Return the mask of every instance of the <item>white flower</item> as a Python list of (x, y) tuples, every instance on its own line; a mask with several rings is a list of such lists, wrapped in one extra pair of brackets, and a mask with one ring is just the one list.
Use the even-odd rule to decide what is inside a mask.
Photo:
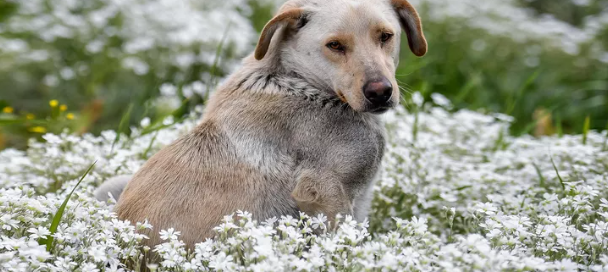
[(576, 263), (568, 259), (566, 259), (556, 262), (555, 267), (557, 270), (558, 271), (573, 271), (571, 272), (579, 271), (579, 265)]
[(49, 230), (46, 227), (40, 226), (37, 228), (32, 228), (28, 229), (28, 232), (31, 233), (30, 236), (30, 238), (35, 239), (43, 238), (43, 239), (47, 238), (47, 236), (51, 234)]
[[(142, 223), (143, 222), (139, 222), (135, 225), (137, 225), (137, 229), (141, 230), (146, 229), (153, 229), (153, 226), (149, 223), (147, 219)], [(176, 235), (179, 235), (179, 232), (177, 232)]]
[(84, 263), (82, 266), (82, 271), (93, 272), (98, 272), (100, 271), (95, 264), (89, 263)]
[(168, 228), (170, 229), (160, 231), (160, 238), (163, 240), (177, 240), (179, 235), (182, 233), (180, 231), (176, 231), (172, 228)]
[(106, 254), (101, 246), (93, 246), (88, 249), (88, 254), (92, 257), (95, 262), (105, 262), (107, 261), (107, 257)]
[(143, 118), (140, 122), (140, 126), (142, 127), (146, 127), (150, 125), (150, 118), (148, 117)]
[(411, 225), (413, 228), (415, 233), (417, 234), (421, 234), (427, 231), (427, 221), (425, 218), (421, 218), (413, 217), (411, 221)]
[(412, 101), (416, 106), (420, 107), (424, 103), (424, 99), (422, 95), (418, 92), (416, 92), (412, 94)]
[(209, 263), (209, 267), (219, 271), (226, 270), (232, 270), (235, 265), (232, 261), (233, 261), (233, 257), (231, 256), (227, 256), (224, 252), (220, 252), (219, 254), (212, 257), (210, 262)]
[(19, 221), (15, 220), (10, 214), (5, 214), (1, 216), (0, 217), (0, 221), (2, 224), (2, 229), (7, 230), (12, 230), (18, 227), (18, 225)]
[(444, 96), (438, 93), (433, 93), (432, 95), (431, 93), (431, 98), (436, 105), (443, 107), (447, 109), (451, 109), (452, 107), (452, 105), (449, 99), (448, 99)]

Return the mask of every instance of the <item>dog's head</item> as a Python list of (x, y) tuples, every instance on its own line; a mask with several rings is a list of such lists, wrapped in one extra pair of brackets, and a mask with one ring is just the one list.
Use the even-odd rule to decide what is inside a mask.
[(410, 49), (417, 56), (423, 56), (428, 49), (422, 29), (420, 19), (415, 9), (405, 0), (292, 0), (285, 3), (278, 13), (264, 28), (255, 51), (255, 56), (257, 60), (274, 62), (287, 71), (293, 71), (304, 77), (320, 89), (331, 90), (342, 100), (347, 103), (356, 111), (365, 112), (382, 113), (399, 103), (399, 90), (395, 77), (395, 71), (399, 61), (400, 37), (403, 28), (407, 36)]

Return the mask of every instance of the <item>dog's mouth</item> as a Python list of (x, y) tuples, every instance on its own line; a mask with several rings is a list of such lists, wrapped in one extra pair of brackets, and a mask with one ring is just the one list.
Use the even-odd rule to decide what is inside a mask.
[(337, 93), (337, 96), (342, 102), (347, 103), (349, 102), (346, 99), (346, 98), (343, 93), (339, 90), (335, 93)]
[(346, 98), (346, 97), (342, 91), (338, 90), (336, 92), (336, 96), (339, 100), (348, 105), (356, 111), (372, 113), (373, 114), (382, 114), (386, 112), (395, 106), (395, 104), (392, 99), (388, 100), (387, 102), (376, 105), (371, 104), (369, 101), (366, 101), (362, 109), (358, 110), (350, 104)]
[(369, 103), (366, 104), (366, 109), (363, 111), (368, 112), (374, 114), (382, 114), (395, 107), (397, 103), (393, 103), (392, 99), (384, 103), (378, 104), (376, 105)]
[(386, 112), (393, 107), (386, 107), (381, 107), (370, 110), (369, 112), (375, 114), (382, 114)]

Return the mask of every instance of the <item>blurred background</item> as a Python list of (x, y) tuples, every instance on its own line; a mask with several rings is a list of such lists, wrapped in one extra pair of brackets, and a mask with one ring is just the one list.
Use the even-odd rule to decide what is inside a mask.
[[(172, 114), (177, 120), (198, 105), (204, 103), (210, 91), (254, 48), (258, 33), (282, 1), (272, 0), (0, 0), (0, 148), (26, 148), (27, 138), (38, 137), (47, 132), (96, 133), (110, 129), (128, 132), (128, 125), (159, 121)], [(442, 93), (454, 103), (454, 110), (465, 108), (487, 112), (501, 112), (515, 117), (511, 132), (515, 135), (530, 134), (537, 136), (565, 133), (580, 133), (587, 122), (591, 129), (601, 130), (608, 127), (608, 0), (410, 0), (420, 13), (429, 45), (429, 53), (419, 59), (403, 48), (397, 78), (410, 93), (418, 91), (427, 98), (433, 93)]]

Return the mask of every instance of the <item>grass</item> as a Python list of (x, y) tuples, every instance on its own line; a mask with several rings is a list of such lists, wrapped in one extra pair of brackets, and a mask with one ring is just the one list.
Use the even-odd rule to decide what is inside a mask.
[(111, 153), (113, 152), (116, 142), (117, 144), (120, 140), (121, 134), (125, 133), (128, 127), (128, 122), (131, 116), (131, 113), (133, 108), (133, 104), (131, 104), (121, 119), (118, 128), (116, 132), (116, 136), (112, 144)]
[(590, 118), (588, 115), (585, 119), (583, 127), (582, 142), (584, 146), (587, 142), (587, 137), (589, 132), (590, 126)]
[(97, 162), (94, 162), (82, 175), (80, 179), (70, 192), (66, 197), (62, 204), (52, 218), (50, 227), (49, 228), (50, 233), (47, 237), (49, 238), (39, 240), (39, 244), (45, 245), (48, 252), (52, 252), (51, 251), (53, 245), (54, 237), (53, 235), (57, 232), (57, 229), (61, 221), (62, 217), (64, 213), (69, 200), (76, 189), (93, 168)]
[[(493, 36), (481, 30), (471, 29), (454, 30), (452, 26), (463, 24), (457, 18), (443, 23), (424, 20), (428, 12), (422, 5), (419, 9), (423, 17), (425, 33), (429, 44), (429, 53), (421, 59), (410, 54), (406, 39), (402, 40), (400, 65), (397, 70), (397, 81), (408, 91), (423, 91), (426, 100), (431, 93), (442, 93), (455, 104), (454, 110), (465, 108), (487, 112), (499, 112), (514, 116), (515, 121), (511, 128), (512, 135), (533, 134), (537, 136), (556, 133), (560, 135), (603, 129), (602, 124), (608, 123), (608, 66), (596, 61), (581, 62), (578, 58), (539, 44), (519, 44), (507, 37)], [(18, 65), (9, 70), (0, 70), (0, 89), (3, 93), (0, 103), (0, 109), (11, 107), (15, 111), (11, 114), (0, 114), (0, 149), (8, 147), (25, 148), (28, 137), (39, 137), (44, 132), (60, 133), (65, 128), (77, 133), (91, 132), (97, 134), (106, 129), (113, 129), (122, 121), (128, 105), (147, 105), (133, 107), (127, 120), (129, 125), (137, 124), (144, 117), (150, 117), (153, 121), (161, 119), (174, 109), (159, 108), (156, 102), (159, 97), (159, 85), (168, 82), (178, 87), (178, 92), (189, 83), (200, 79), (201, 72), (212, 75), (203, 81), (207, 88), (211, 90), (226, 73), (220, 67), (223, 61), (242, 57), (233, 55), (234, 45), (226, 43), (226, 36), (232, 25), (223, 31), (222, 41), (207, 49), (215, 55), (209, 65), (192, 65), (183, 71), (159, 61), (167, 49), (154, 48), (143, 59), (150, 67), (150, 74), (138, 75), (124, 69), (120, 59), (114, 59), (109, 51), (90, 55), (79, 41), (62, 40), (41, 46), (62, 52), (70, 52), (70, 59), (65, 59), (65, 65), (72, 67), (79, 63), (91, 63), (89, 75), (61, 81), (54, 87), (44, 86), (44, 75), (55, 73), (58, 68), (52, 62), (41, 65)], [(568, 1), (560, 0), (554, 5), (565, 6), (567, 10), (555, 9), (545, 0), (534, 0), (521, 2), (539, 12), (549, 12), (573, 24), (580, 24), (585, 14), (597, 14), (599, 4), (593, 0), (587, 9), (571, 5)], [(265, 2), (249, 0), (248, 3), (252, 11), (248, 18), (255, 30), (260, 31), (272, 15), (273, 7)], [(207, 97), (195, 97), (183, 104), (176, 118), (192, 110), (196, 105), (204, 103)], [(10, 19), (18, 10), (15, 4), (2, 4), (0, 8), (0, 21)], [(60, 100), (76, 118), (65, 120), (66, 113), (45, 105), (50, 100)], [(537, 66), (525, 64), (529, 54), (519, 48), (540, 48)], [(113, 27), (120, 27), (120, 17), (108, 23)], [(112, 42), (118, 49), (123, 41), (117, 40)], [(18, 81), (17, 73), (28, 80)], [(192, 48), (184, 52), (196, 52), (201, 49)], [(485, 48), (472, 48), (482, 42)], [(30, 114), (36, 117), (30, 121), (25, 117)], [(590, 122), (588, 127), (579, 126), (583, 122)], [(571, 63), (579, 63), (574, 70)], [(0, 33), (0, 37), (13, 35)], [(551, 122), (538, 122), (544, 118)], [(406, 93), (404, 100), (410, 99)]]
[(605, 130), (607, 131), (605, 137), (602, 149), (602, 151), (606, 151), (608, 146), (608, 124), (607, 122), (606, 128)]
[(565, 185), (563, 180), (557, 168), (553, 159), (553, 157), (551, 157), (551, 163), (555, 171), (557, 177), (561, 186), (563, 191), (565, 191)]

